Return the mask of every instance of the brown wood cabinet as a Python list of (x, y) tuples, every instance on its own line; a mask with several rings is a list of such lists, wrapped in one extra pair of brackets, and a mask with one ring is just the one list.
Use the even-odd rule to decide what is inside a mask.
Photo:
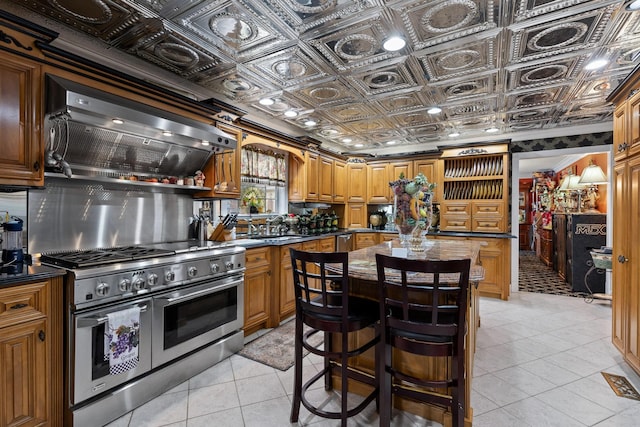
[(62, 371), (61, 367), (62, 353), (62, 324), (61, 277), (49, 280), (28, 282), (16, 286), (0, 289), (0, 393), (2, 400), (0, 407), (0, 426), (38, 426), (43, 425), (62, 426)]
[(237, 149), (217, 153), (212, 156), (203, 169), (206, 179), (205, 184), (210, 190), (195, 193), (194, 198), (236, 198), (240, 197), (241, 187), (241, 149), (242, 133), (239, 129), (219, 123), (217, 127), (223, 131), (234, 137), (237, 142)]
[(0, 153), (0, 185), (31, 186), (44, 186), (44, 142), (42, 124), (43, 95), (41, 66), (37, 63), (7, 52), (0, 51), (0, 98), (1, 102), (0, 115)]
[(347, 173), (347, 165), (345, 161), (339, 160), (335, 160), (333, 166), (333, 203), (345, 203), (347, 199), (347, 184), (349, 180)]
[[(420, 172), (425, 176), (430, 183), (438, 183), (438, 161), (435, 159), (422, 159), (420, 160), (415, 160), (413, 164), (413, 173), (417, 176)], [(439, 202), (441, 197), (441, 186), (436, 186), (435, 190), (433, 194), (433, 198), (432, 202)]]
[(328, 157), (320, 156), (318, 163), (318, 178), (319, 182), (318, 197), (318, 201), (333, 203), (333, 192), (334, 188), (333, 184), (334, 176), (334, 160)]
[(246, 263), (244, 305), (244, 327), (245, 335), (248, 335), (261, 328), (267, 327), (270, 313), (271, 289), (271, 247), (264, 247), (247, 249), (246, 254)]
[(378, 238), (379, 233), (360, 232), (354, 234), (354, 245), (353, 250), (363, 249), (364, 248), (373, 246), (379, 243)]
[(536, 231), (536, 252), (538, 256), (543, 263), (548, 266), (552, 266), (553, 248), (553, 231), (549, 229), (538, 228)]
[(277, 310), (274, 312), (278, 314), (277, 324), (294, 313), (295, 309), (295, 298), (293, 282), (293, 275), (289, 249), (292, 248), (302, 250), (302, 243), (298, 243), (279, 247), (279, 259), (280, 263), (279, 274), (276, 283), (278, 286), (279, 296), (277, 300), (278, 304)]
[(367, 165), (364, 163), (347, 163), (347, 170), (348, 181), (347, 186), (348, 189), (347, 194), (347, 202), (365, 203), (367, 195)]
[(347, 203), (345, 210), (345, 228), (367, 228), (367, 208), (366, 204), (362, 203)]
[(288, 199), (292, 202), (299, 202), (305, 200), (306, 192), (306, 178), (304, 158), (293, 155), (289, 155), (288, 182)]
[(306, 194), (304, 200), (307, 201), (318, 201), (320, 189), (319, 187), (320, 183), (319, 172), (320, 174), (320, 156), (318, 152), (307, 151), (305, 155)]
[(371, 204), (388, 204), (393, 203), (393, 193), (388, 183), (398, 179), (401, 174), (408, 179), (414, 178), (413, 171), (413, 161), (397, 161), (395, 162), (372, 163), (367, 165), (367, 202)]
[(615, 161), (613, 183), (613, 231), (612, 296), (612, 342), (622, 354), (625, 361), (640, 375), (640, 244), (640, 224), (637, 220), (640, 214), (640, 201), (638, 194), (640, 182), (640, 72), (637, 68), (607, 99), (616, 105), (614, 117), (614, 145)]

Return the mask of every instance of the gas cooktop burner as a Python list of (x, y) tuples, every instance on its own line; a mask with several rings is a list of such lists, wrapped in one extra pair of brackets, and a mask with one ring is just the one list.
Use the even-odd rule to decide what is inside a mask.
[(171, 255), (176, 253), (170, 250), (137, 246), (128, 246), (126, 247), (119, 247), (52, 253), (43, 253), (40, 258), (41, 262), (52, 264), (66, 268), (80, 268), (91, 267), (114, 263)]

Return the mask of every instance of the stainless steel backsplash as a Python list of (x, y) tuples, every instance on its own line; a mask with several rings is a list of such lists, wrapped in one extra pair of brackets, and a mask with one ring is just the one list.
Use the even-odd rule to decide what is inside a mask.
[(28, 252), (33, 254), (55, 251), (87, 249), (184, 240), (188, 238), (189, 221), (193, 211), (193, 200), (190, 194), (180, 194), (142, 191), (134, 187), (108, 188), (98, 183), (92, 183), (63, 179), (47, 179), (45, 189), (30, 190), (28, 196)]

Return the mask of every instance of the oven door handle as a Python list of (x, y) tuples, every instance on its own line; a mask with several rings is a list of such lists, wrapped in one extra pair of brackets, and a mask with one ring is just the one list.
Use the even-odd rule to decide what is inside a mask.
[[(101, 317), (93, 317), (81, 318), (77, 319), (77, 327), (80, 328), (92, 327), (108, 322), (108, 316), (103, 316)], [(141, 313), (147, 311), (148, 306), (146, 304), (139, 307)]]
[(209, 287), (183, 295), (172, 297), (168, 295), (166, 296), (162, 296), (154, 297), (154, 299), (166, 300), (166, 304), (164, 304), (165, 307), (173, 305), (178, 303), (184, 301), (197, 298), (203, 295), (214, 293), (237, 286), (239, 282), (242, 282), (242, 279), (238, 280), (234, 280), (233, 282), (211, 288)]

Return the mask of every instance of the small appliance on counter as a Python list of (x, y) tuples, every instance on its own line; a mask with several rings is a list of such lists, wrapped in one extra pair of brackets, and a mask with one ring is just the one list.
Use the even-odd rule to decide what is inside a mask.
[(23, 223), (22, 219), (13, 216), (10, 220), (2, 224), (3, 230), (4, 230), (2, 244), (2, 263), (3, 269), (12, 266), (17, 270), (22, 270), (24, 260), (23, 243), (22, 239)]
[(377, 211), (371, 213), (369, 217), (369, 223), (371, 228), (377, 230), (384, 230), (387, 220), (386, 212), (382, 211)]

